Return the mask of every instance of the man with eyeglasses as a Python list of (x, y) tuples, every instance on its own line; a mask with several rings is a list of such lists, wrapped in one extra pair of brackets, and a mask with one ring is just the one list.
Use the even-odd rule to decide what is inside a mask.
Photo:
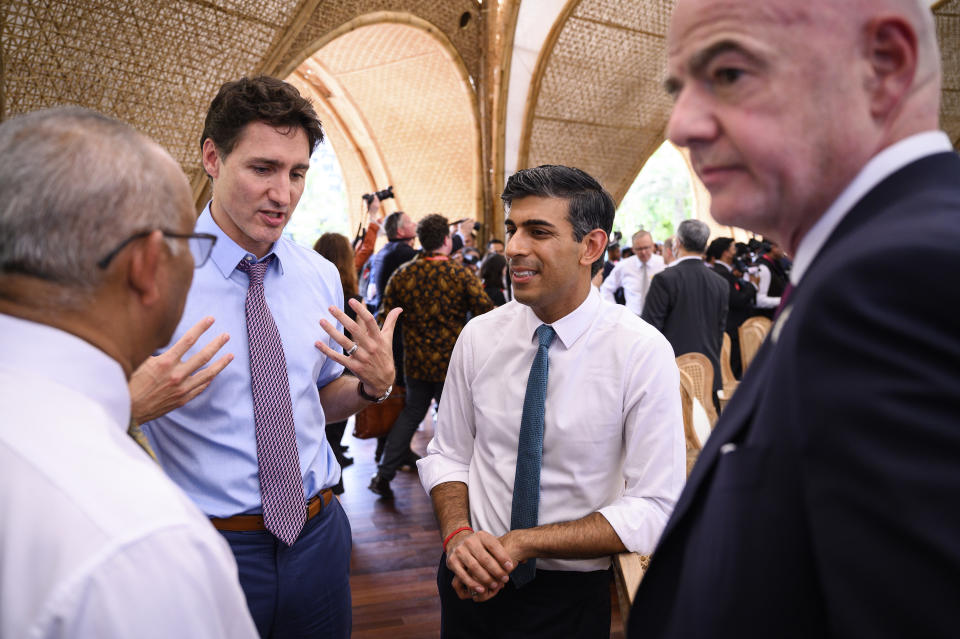
[(16, 117), (0, 125), (0, 403), (4, 410), (0, 430), (0, 636), (137, 637), (256, 637), (229, 547), (210, 527), (206, 518), (126, 435), (131, 410), (127, 381), (138, 364), (169, 339), (180, 317), (195, 265), (205, 260), (214, 239), (190, 233), (194, 217), (189, 184), (173, 159), (157, 145), (122, 123), (85, 109), (62, 108)]
[[(342, 420), (389, 395), (394, 378), (392, 335), (399, 309), (391, 313), (381, 330), (363, 304), (351, 300), (358, 320), (350, 320), (342, 311), (344, 300), (337, 268), (314, 252), (281, 236), (302, 194), (311, 154), (324, 135), (313, 107), (291, 85), (267, 76), (224, 83), (210, 106), (201, 138), (202, 162), (212, 181), (212, 198), (197, 221), (195, 231), (217, 237), (209, 261), (197, 271), (176, 336), (181, 337), (204, 316), (215, 316), (219, 329), (229, 333), (235, 361), (212, 380), (208, 389), (181, 407), (142, 426), (161, 466), (209, 517), (233, 549), (249, 607), (261, 636), (347, 638), (352, 628), (349, 571), (351, 532), (347, 517), (330, 489), (340, 481), (340, 467), (325, 437), (325, 422)], [(182, 356), (188, 361), (201, 351), (192, 346)], [(354, 338), (352, 342), (341, 334), (344, 325)], [(340, 375), (347, 365), (356, 377)]]

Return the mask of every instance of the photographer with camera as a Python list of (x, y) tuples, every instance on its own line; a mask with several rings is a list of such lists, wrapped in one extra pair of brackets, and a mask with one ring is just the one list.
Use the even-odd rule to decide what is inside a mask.
[(372, 194), (366, 194), (362, 196), (366, 204), (366, 211), (364, 218), (369, 221), (366, 230), (359, 230), (352, 244), (354, 252), (354, 265), (359, 275), (367, 261), (373, 253), (379, 231), (384, 222), (384, 212), (377, 193)]

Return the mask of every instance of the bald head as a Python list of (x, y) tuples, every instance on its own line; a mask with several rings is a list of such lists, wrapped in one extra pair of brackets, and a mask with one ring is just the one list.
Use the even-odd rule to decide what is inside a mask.
[(667, 135), (675, 144), (688, 148), (693, 167), (711, 194), (712, 215), (719, 223), (739, 226), (776, 238), (791, 251), (871, 158), (889, 146), (912, 135), (937, 128), (940, 90), (939, 56), (930, 9), (923, 0), (764, 0), (678, 0), (668, 35), (668, 75), (665, 87), (675, 100)]

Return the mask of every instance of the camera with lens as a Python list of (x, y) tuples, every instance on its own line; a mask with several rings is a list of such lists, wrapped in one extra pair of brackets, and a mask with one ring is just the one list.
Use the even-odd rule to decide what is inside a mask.
[(362, 199), (369, 205), (372, 201), (375, 196), (381, 201), (395, 197), (394, 196), (393, 189), (392, 185), (384, 189), (371, 194), (363, 194)]

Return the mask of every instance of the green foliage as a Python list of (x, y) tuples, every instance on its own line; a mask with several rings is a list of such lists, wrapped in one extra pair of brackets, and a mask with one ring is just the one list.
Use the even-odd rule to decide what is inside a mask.
[(683, 220), (693, 217), (693, 193), (688, 169), (681, 155), (669, 142), (665, 142), (648, 160), (623, 199), (616, 213), (613, 229), (622, 233), (621, 245), (629, 246), (632, 234), (641, 229), (649, 231), (658, 242), (674, 234), (676, 226)]

